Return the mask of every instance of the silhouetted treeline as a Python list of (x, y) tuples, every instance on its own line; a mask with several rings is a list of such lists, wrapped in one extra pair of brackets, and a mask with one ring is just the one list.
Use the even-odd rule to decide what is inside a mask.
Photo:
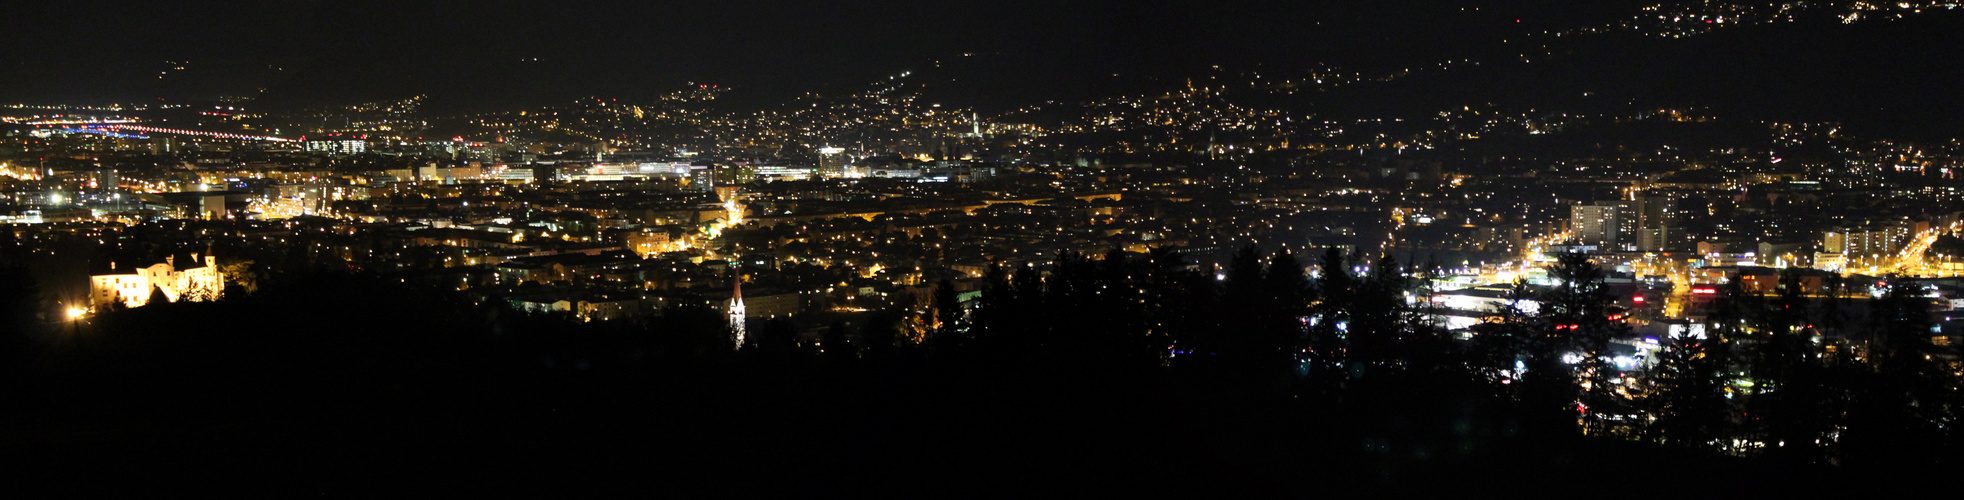
[[(1964, 384), (1956, 345), (1936, 345), (1930, 290), (1917, 280), (1897, 277), (1857, 315), (1845, 282), (1830, 276), (1825, 290), (1809, 294), (1798, 269), (1787, 269), (1770, 296), (1744, 293), (1737, 279), (1721, 290), (1703, 323), (1704, 329), (1673, 338), (1637, 338), (1606, 284), (1607, 273), (1583, 255), (1564, 255), (1549, 269), (1550, 287), (1516, 286), (1515, 306), (1502, 307), (1466, 332), (1445, 332), (1430, 309), (1430, 266), (1407, 266), (1388, 256), (1365, 263), (1331, 250), (1308, 271), (1288, 252), (1264, 257), (1251, 247), (1240, 251), (1218, 276), (1192, 269), (1169, 251), (1139, 257), (1116, 251), (1099, 260), (1063, 253), (1045, 273), (1033, 268), (993, 271), (970, 324), (941, 345), (962, 345), (993, 359), (1048, 360), (1078, 365), (1099, 363), (1162, 364), (1172, 373), (1206, 378), (1233, 390), (1270, 391), (1352, 419), (1350, 429), (1370, 436), (1374, 426), (1401, 420), (1402, 429), (1380, 429), (1386, 437), (1429, 429), (1466, 447), (1516, 438), (1533, 443), (1573, 442), (1577, 438), (1633, 440), (1684, 449), (1808, 466), (1836, 466), (1871, 477), (1929, 477), (1964, 464)], [(1613, 342), (1658, 344), (1657, 357), (1635, 366), (1613, 364)]]
[[(1645, 468), (1711, 495), (1926, 485), (1957, 465), (1959, 382), (1954, 348), (1933, 343), (1929, 301), (1915, 280), (1895, 279), (1861, 322), (1842, 293), (1808, 296), (1790, 272), (1771, 297), (1726, 290), (1712, 308), (1703, 334), (1666, 339), (1648, 369), (1621, 369), (1609, 361), (1613, 343), (1633, 341), (1599, 268), (1582, 256), (1565, 256), (1549, 271), (1554, 287), (1517, 287), (1518, 308), (1501, 308), (1468, 331), (1446, 331), (1430, 306), (1431, 267), (1327, 252), (1307, 263), (1292, 253), (1264, 255), (1250, 246), (1219, 270), (1196, 267), (1173, 252), (1060, 255), (1046, 267), (993, 268), (970, 301), (947, 282), (869, 313), (812, 324), (783, 319), (750, 321), (748, 345), (738, 350), (723, 312), (704, 306), (671, 307), (640, 321), (583, 322), (574, 316), (523, 314), (495, 296), (477, 302), (380, 275), (287, 270), (220, 301), (107, 310), (83, 321), (59, 321), (24, 272), (0, 272), (7, 350), (8, 466), (31, 473), (16, 484), (47, 492), (49, 478), (83, 477), (106, 466), (167, 476), (312, 449), (301, 490), (379, 492), (391, 481), (417, 482), (411, 462), (434, 462), (429, 478), (479, 478), (494, 486), (565, 473), (618, 486), (635, 477), (608, 463), (633, 463), (677, 480), (657, 490), (713, 492), (766, 471), (834, 492), (960, 492), (956, 484), (990, 484), (981, 492), (1024, 493), (1004, 476), (1164, 493), (1247, 494), (1297, 491), (1306, 480), (1327, 491), (1365, 493), (1564, 491), (1613, 481), (1610, 469)], [(275, 460), (250, 467), (268, 479), (293, 474)], [(1803, 484), (1774, 480), (1803, 474), (1816, 480)]]

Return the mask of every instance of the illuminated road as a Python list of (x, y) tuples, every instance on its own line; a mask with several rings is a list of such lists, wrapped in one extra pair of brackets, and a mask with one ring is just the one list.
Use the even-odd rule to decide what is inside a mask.
[(1934, 228), (1918, 234), (1894, 258), (1891, 266), (1894, 270), (1910, 275), (1925, 277), (1938, 277), (1948, 273), (1939, 266), (1934, 266), (1925, 256), (1931, 246), (1940, 236), (1958, 231), (1961, 223), (1954, 223), (1949, 226)]
[(0, 118), (0, 121), (35, 126), (66, 125), (93, 125), (134, 123), (134, 120), (126, 119), (61, 118), (34, 119), (21, 121), (11, 118)]
[(283, 142), (294, 142), (294, 139), (265, 136), (256, 136), (232, 133), (188, 130), (150, 127), (131, 125), (103, 125), (96, 128), (115, 130), (128, 130), (155, 133), (167, 133), (172, 134), (202, 136), (226, 139)]

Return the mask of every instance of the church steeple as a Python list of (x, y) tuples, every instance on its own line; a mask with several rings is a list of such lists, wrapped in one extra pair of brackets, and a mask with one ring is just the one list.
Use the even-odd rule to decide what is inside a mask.
[(741, 273), (736, 271), (733, 290), (733, 294), (728, 307), (730, 325), (733, 333), (736, 349), (740, 349), (744, 346), (746, 334), (745, 327), (745, 308), (741, 294)]

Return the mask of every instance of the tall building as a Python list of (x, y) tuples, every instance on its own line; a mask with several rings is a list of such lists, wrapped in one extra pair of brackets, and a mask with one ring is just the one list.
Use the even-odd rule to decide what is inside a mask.
[(1907, 224), (1879, 224), (1851, 230), (1831, 230), (1823, 233), (1821, 247), (1821, 252), (1844, 254), (1850, 258), (1877, 257), (1888, 255), (1899, 251), (1911, 241), (1912, 229)]
[(1585, 244), (1600, 245), (1614, 248), (1626, 238), (1624, 228), (1627, 203), (1593, 203), (1572, 205), (1570, 228), (1575, 240)]
[(690, 164), (688, 176), (689, 184), (690, 189), (699, 192), (713, 192), (716, 180), (715, 170), (713, 166), (708, 163), (698, 163)]
[(847, 162), (844, 148), (828, 147), (819, 149), (819, 164), (818, 173), (821, 178), (836, 178), (844, 175)]
[(1612, 250), (1653, 252), (1666, 250), (1673, 246), (1673, 239), (1679, 237), (1676, 228), (1676, 199), (1668, 196), (1644, 196), (1622, 201), (1579, 204), (1572, 207), (1570, 226), (1574, 239), (1584, 244), (1599, 245)]
[(1635, 242), (1639, 251), (1652, 252), (1666, 251), (1675, 246), (1676, 240), (1681, 239), (1677, 225), (1677, 198), (1670, 196), (1644, 196), (1633, 200), (1638, 204), (1637, 231)]

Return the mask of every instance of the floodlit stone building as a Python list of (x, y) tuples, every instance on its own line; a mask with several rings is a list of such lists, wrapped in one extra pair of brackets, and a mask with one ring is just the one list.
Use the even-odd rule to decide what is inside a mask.
[(221, 296), (224, 282), (214, 256), (192, 253), (181, 259), (175, 255), (166, 257), (165, 261), (148, 266), (126, 269), (127, 273), (119, 273), (113, 262), (108, 274), (95, 274), (90, 277), (90, 295), (92, 305), (97, 308), (104, 308), (119, 302), (129, 307), (139, 307), (147, 304), (153, 296), (153, 290), (159, 290), (170, 302), (187, 301), (197, 302), (215, 300)]

